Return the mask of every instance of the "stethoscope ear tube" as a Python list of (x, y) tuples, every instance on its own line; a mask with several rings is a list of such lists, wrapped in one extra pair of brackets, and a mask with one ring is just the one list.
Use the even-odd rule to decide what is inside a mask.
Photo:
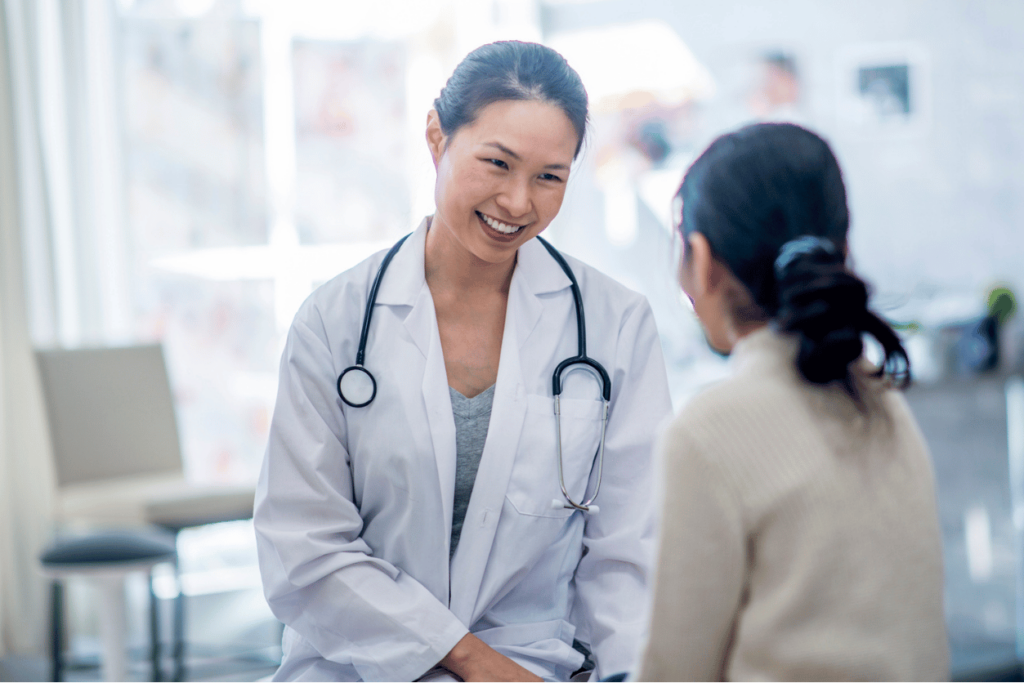
[(595, 360), (589, 357), (576, 357), (565, 359), (557, 366), (552, 379), (552, 393), (555, 397), (560, 396), (562, 389), (562, 383), (561, 379), (564, 371), (574, 365), (581, 364), (587, 366), (599, 375), (601, 385), (602, 397), (605, 402), (609, 402), (611, 393), (611, 383), (609, 375), (602, 365)]
[[(599, 493), (603, 475), (603, 466), (607, 421), (610, 405), (609, 401), (605, 400), (602, 407), (602, 420), (600, 441), (595, 457), (598, 467), (597, 480), (594, 491), (587, 500), (581, 503), (575, 502), (570, 495), (565, 484), (564, 477), (561, 432), (560, 427), (561, 423), (560, 414), (560, 394), (554, 394), (554, 411), (555, 415), (559, 481), (562, 493), (567, 504), (563, 504), (561, 507), (583, 511), (585, 513), (596, 514), (599, 510), (597, 506), (592, 504)], [(557, 499), (552, 501), (552, 507), (556, 507)]]

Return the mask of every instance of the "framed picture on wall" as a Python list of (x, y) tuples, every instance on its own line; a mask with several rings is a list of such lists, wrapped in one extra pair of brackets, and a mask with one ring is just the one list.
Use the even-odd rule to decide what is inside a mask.
[(931, 116), (930, 67), (927, 50), (918, 43), (885, 43), (846, 46), (838, 52), (836, 77), (837, 91), (836, 103), (838, 123), (845, 129), (871, 135), (877, 134), (913, 135), (922, 134), (927, 130)]

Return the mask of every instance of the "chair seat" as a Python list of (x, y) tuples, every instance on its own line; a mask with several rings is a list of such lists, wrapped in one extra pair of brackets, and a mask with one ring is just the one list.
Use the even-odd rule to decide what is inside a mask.
[(63, 487), (59, 494), (59, 516), (64, 522), (81, 527), (96, 526), (142, 526), (155, 524), (174, 529), (210, 523), (251, 518), (255, 489), (250, 485), (218, 485), (194, 484), (177, 475), (128, 478), (79, 484)]
[(128, 530), (94, 532), (79, 536), (74, 536), (57, 539), (41, 556), (40, 561), (45, 568), (53, 569), (92, 566), (102, 566), (170, 561), (174, 559), (176, 552), (173, 534), (154, 531)]
[(156, 496), (145, 505), (145, 513), (148, 522), (176, 529), (219, 522), (252, 518), (255, 489), (251, 487), (214, 486), (194, 486), (175, 492), (170, 492), (165, 496)]

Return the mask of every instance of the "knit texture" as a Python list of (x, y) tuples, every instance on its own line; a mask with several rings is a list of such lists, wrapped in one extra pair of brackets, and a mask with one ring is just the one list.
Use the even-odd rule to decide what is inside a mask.
[(812, 385), (800, 376), (795, 365), (796, 341), (765, 328), (744, 338), (734, 349), (732, 377), (697, 396), (672, 422), (659, 444), (662, 523), (649, 637), (638, 672), (638, 680), (940, 680), (948, 678), (948, 646), (944, 621), (942, 553), (932, 467), (925, 443), (902, 395), (865, 376), (859, 383), (864, 403), (859, 408), (840, 387)]

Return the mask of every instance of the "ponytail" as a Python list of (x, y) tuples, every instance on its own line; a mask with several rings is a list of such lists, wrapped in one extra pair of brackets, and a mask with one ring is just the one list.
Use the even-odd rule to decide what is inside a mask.
[(831, 241), (811, 236), (802, 236), (783, 245), (774, 267), (779, 308), (774, 317), (778, 329), (797, 335), (799, 342), (796, 364), (802, 376), (811, 383), (822, 384), (838, 381), (855, 399), (859, 395), (850, 368), (863, 354), (863, 334), (870, 334), (883, 347), (884, 359), (874, 376), (887, 376), (899, 389), (909, 385), (909, 360), (900, 340), (890, 326), (868, 309), (868, 290), (866, 284), (845, 266), (843, 256)]

